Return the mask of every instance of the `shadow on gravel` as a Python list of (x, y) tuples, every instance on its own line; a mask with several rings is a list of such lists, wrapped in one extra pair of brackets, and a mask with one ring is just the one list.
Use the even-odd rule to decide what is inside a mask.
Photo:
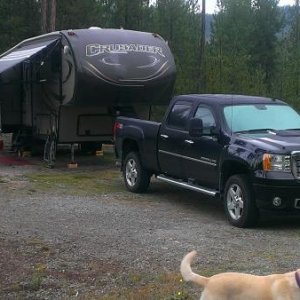
[(266, 230), (275, 230), (300, 229), (300, 214), (291, 214), (287, 213), (271, 212), (263, 211), (261, 214), (261, 218), (257, 228), (260, 228)]
[(183, 211), (187, 210), (191, 210), (196, 213), (198, 212), (202, 214), (209, 216), (213, 215), (213, 219), (214, 218), (219, 221), (225, 219), (222, 202), (218, 199), (211, 197), (206, 196), (199, 193), (177, 187), (164, 183), (154, 180), (152, 180), (149, 190), (147, 194), (155, 197), (159, 201), (166, 201), (177, 206), (182, 206)]
[[(149, 190), (147, 194), (153, 195), (160, 201), (167, 201), (175, 205), (182, 206), (182, 211), (191, 210), (211, 218), (215, 221), (222, 221), (227, 222), (223, 208), (222, 202), (218, 199), (211, 197), (205, 196), (196, 192), (191, 191), (179, 188), (154, 180), (152, 180)], [(275, 230), (300, 229), (300, 211), (298, 214), (294, 214), (285, 212), (267, 211), (262, 211), (260, 221), (254, 229)]]

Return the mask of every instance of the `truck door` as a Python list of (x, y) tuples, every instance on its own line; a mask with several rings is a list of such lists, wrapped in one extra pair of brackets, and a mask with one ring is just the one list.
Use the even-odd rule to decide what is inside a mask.
[(192, 109), (192, 103), (185, 101), (177, 101), (173, 106), (168, 116), (167, 120), (162, 124), (159, 135), (158, 140), (158, 159), (160, 167), (161, 172), (170, 176), (182, 178), (183, 174), (182, 156), (182, 152), (184, 145), (184, 139), (187, 134), (187, 126), (188, 122)]
[(188, 132), (184, 140), (185, 144), (183, 162), (185, 177), (203, 186), (218, 189), (219, 172), (218, 167), (220, 154), (222, 150), (222, 146), (219, 142), (218, 136), (216, 134), (216, 129), (218, 125), (212, 111), (208, 106), (200, 104), (197, 108), (193, 117), (202, 119), (203, 125), (203, 131), (204, 135), (200, 137), (191, 137)]

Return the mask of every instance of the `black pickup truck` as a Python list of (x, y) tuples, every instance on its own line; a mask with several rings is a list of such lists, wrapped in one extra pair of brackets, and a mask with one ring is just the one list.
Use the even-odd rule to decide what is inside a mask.
[(300, 117), (298, 113), (284, 102), (277, 99), (250, 96), (230, 95), (184, 95), (175, 97), (170, 103), (162, 123), (123, 117), (117, 118), (115, 125), (115, 148), (117, 159), (121, 161), (121, 169), (123, 173), (126, 187), (133, 192), (144, 192), (148, 187), (152, 174), (160, 180), (215, 197), (223, 200), (226, 214), (230, 223), (238, 227), (249, 227), (255, 225), (259, 217), (259, 210), (265, 209), (300, 212)]

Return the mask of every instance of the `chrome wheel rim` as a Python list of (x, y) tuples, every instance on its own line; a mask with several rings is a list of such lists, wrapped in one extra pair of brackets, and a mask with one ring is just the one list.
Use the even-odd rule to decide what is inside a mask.
[(137, 174), (138, 176), (137, 169), (137, 165), (135, 160), (133, 159), (129, 159), (127, 162), (125, 171), (125, 175), (127, 184), (131, 187), (134, 187), (137, 181)]
[(243, 195), (242, 191), (239, 185), (235, 184), (234, 184), (230, 186), (230, 187), (227, 194), (227, 207), (230, 217), (234, 220), (238, 220), (242, 217), (244, 204)]

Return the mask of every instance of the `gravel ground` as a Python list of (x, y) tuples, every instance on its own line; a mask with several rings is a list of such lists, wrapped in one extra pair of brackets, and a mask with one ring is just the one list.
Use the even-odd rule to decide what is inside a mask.
[(79, 157), (79, 168), (72, 170), (66, 168), (66, 158), (61, 156), (55, 169), (46, 169), (37, 159), (29, 159), (32, 165), (18, 166), (0, 166), (0, 299), (198, 299), (201, 292), (190, 284), (184, 284), (180, 281), (179, 268), (180, 262), (184, 254), (193, 249), (198, 250), (198, 258), (194, 264), (195, 271), (208, 275), (226, 271), (235, 271), (259, 274), (283, 272), (299, 268), (300, 216), (279, 216), (264, 214), (258, 227), (254, 229), (237, 229), (228, 224), (222, 210), (222, 206), (218, 201), (204, 197), (194, 192), (183, 190), (153, 180), (148, 193), (139, 195), (130, 193), (125, 190), (120, 173), (115, 167), (112, 154), (108, 154), (106, 158), (94, 158), (90, 160), (84, 157)]

